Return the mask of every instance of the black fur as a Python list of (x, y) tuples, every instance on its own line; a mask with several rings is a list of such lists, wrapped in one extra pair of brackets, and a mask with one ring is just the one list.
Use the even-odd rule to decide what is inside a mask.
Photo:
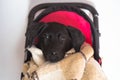
[(56, 62), (64, 58), (65, 54), (65, 52), (66, 52), (72, 48), (76, 48), (74, 49), (78, 52), (80, 50), (80, 46), (81, 46), (85, 39), (81, 32), (78, 30), (74, 28), (60, 24), (59, 23), (51, 22), (52, 23), (47, 23), (46, 26), (42, 26), (42, 30), (41, 28), (38, 35), (39, 41), (36, 46), (42, 50), (43, 52), (43, 54), (46, 60), (52, 62)]
[(24, 58), (24, 63), (25, 63), (31, 60), (32, 56), (31, 52), (28, 50), (25, 51), (25, 57), (24, 55), (25, 60)]

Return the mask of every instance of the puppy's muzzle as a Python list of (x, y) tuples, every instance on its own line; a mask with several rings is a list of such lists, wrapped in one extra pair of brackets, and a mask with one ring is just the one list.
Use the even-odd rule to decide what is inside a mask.
[(50, 51), (52, 52), (48, 52), (46, 56), (45, 54), (45, 59), (48, 61), (52, 62), (56, 62), (62, 59), (63, 57), (64, 59), (64, 55), (62, 56), (60, 56), (60, 52), (54, 51)]

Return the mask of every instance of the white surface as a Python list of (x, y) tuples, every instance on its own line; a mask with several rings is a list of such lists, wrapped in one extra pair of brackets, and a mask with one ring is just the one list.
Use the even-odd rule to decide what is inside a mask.
[(23, 58), (24, 50), (24, 38), (26, 37), (24, 37), (26, 25), (27, 18), (26, 16), (28, 11), (27, 10), (28, 3), (27, 0), (0, 0), (0, 80), (20, 80), (20, 72), (22, 69)]
[[(29, 4), (28, 0), (0, 0), (0, 80), (20, 80), (20, 74), (22, 66), (24, 54), (24, 37), (26, 26), (27, 17), (28, 9), (29, 6), (27, 5)], [(119, 63), (120, 57), (120, 53), (119, 48), (120, 42), (120, 35), (119, 37), (120, 31), (120, 19), (120, 12), (119, 5), (120, 1), (118, 0), (92, 0), (96, 5), (96, 7), (100, 15), (99, 17), (100, 19), (100, 30), (101, 34), (100, 43), (101, 41), (100, 53), (103, 58), (103, 65), (102, 67), (109, 80), (120, 80), (119, 74), (120, 70), (120, 61)], [(66, 1), (71, 1), (69, 0), (63, 0)], [(47, 3), (47, 0), (46, 1)]]
[(103, 65), (102, 67), (104, 71), (108, 77), (109, 80), (120, 80), (119, 74), (120, 70), (120, 43), (120, 21), (119, 23), (120, 15), (120, 11), (119, 6), (120, 1), (118, 0), (98, 0), (100, 1), (93, 0), (96, 4), (97, 10), (99, 11), (100, 17), (99, 15), (100, 19), (100, 28), (101, 36), (100, 40), (101, 40), (100, 46), (101, 44), (100, 53), (103, 58)]

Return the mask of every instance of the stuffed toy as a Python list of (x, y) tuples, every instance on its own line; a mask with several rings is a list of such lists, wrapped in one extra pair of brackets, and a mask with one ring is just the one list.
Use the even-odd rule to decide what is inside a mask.
[(23, 70), (24, 78), (23, 76), (22, 80), (107, 80), (107, 79), (103, 71), (100, 66), (97, 62), (93, 57), (94, 52), (92, 47), (89, 44), (85, 43), (81, 46), (80, 52), (75, 53), (75, 51), (76, 50), (72, 49), (69, 51), (67, 53), (65, 57), (65, 58), (60, 61), (55, 63), (51, 63), (47, 61), (45, 61), (41, 50), (33, 46), (30, 48), (27, 49), (32, 53), (33, 58), (32, 56), (31, 60), (26, 63), (24, 63)]

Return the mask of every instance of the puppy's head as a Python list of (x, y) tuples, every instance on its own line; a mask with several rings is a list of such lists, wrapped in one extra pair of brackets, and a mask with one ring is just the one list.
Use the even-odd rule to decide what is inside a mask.
[(76, 48), (74, 49), (78, 52), (80, 48), (80, 47), (84, 41), (84, 37), (80, 31), (76, 29), (71, 27), (67, 27), (64, 25), (57, 23), (53, 23), (53, 22), (51, 23), (47, 23), (45, 27), (44, 25), (43, 27), (39, 32), (39, 37), (38, 35), (39, 40), (36, 46), (42, 50), (43, 52), (44, 58), (48, 61), (52, 62), (56, 62), (64, 58), (65, 54), (65, 52), (66, 52), (72, 48)]

